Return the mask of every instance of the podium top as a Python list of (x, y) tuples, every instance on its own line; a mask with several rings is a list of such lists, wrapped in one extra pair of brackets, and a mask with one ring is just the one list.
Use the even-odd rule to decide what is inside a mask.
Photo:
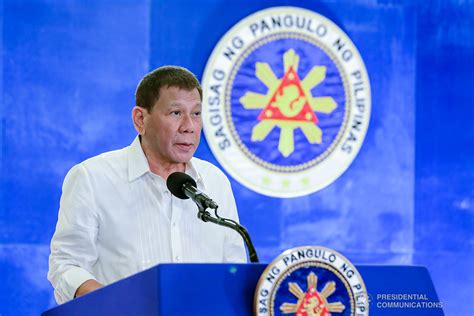
[[(254, 292), (260, 276), (266, 267), (266, 264), (162, 264), (122, 280), (45, 312), (42, 316), (77, 315), (164, 315), (240, 315), (253, 315), (253, 306)], [(365, 281), (370, 301), (369, 315), (444, 315), (427, 268), (416, 266), (356, 266)]]

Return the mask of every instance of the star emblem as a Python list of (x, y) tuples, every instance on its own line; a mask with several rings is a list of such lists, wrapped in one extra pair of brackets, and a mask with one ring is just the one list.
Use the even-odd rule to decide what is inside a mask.
[(287, 157), (294, 152), (294, 130), (300, 127), (309, 143), (314, 144), (321, 144), (323, 132), (317, 124), (319, 120), (315, 112), (330, 113), (337, 107), (335, 100), (330, 96), (312, 97), (311, 90), (322, 82), (326, 76), (326, 66), (314, 66), (302, 81), (299, 77), (298, 72), (299, 57), (292, 48), (283, 55), (284, 67), (284, 74), (281, 80), (277, 78), (268, 63), (256, 62), (256, 77), (268, 87), (268, 91), (266, 95), (253, 92), (248, 92), (239, 99), (245, 109), (262, 109), (257, 119), (259, 123), (253, 127), (251, 141), (263, 141), (275, 127), (280, 127), (280, 135), (278, 149), (283, 156)]
[(332, 312), (336, 313), (340, 313), (344, 311), (345, 307), (341, 302), (328, 303), (327, 298), (335, 292), (336, 288), (335, 282), (332, 281), (327, 283), (324, 287), (321, 292), (317, 292), (317, 284), (318, 280), (316, 275), (312, 272), (307, 276), (307, 291), (304, 293), (297, 283), (291, 282), (289, 284), (289, 291), (298, 299), (297, 303), (285, 303), (280, 306), (280, 310), (285, 314), (294, 314), (297, 316), (330, 316)]

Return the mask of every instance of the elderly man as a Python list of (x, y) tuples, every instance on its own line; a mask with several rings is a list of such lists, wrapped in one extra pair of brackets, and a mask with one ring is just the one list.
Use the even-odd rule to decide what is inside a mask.
[(136, 105), (132, 111), (132, 119), (138, 135), (130, 146), (91, 158), (73, 167), (68, 173), (64, 181), (57, 226), (51, 244), (48, 278), (52, 284), (57, 302), (62, 303), (160, 263), (201, 262), (246, 262), (246, 255), (242, 240), (238, 234), (229, 229), (202, 222), (197, 217), (197, 206), (190, 200), (180, 200), (173, 196), (166, 187), (166, 180), (170, 174), (177, 171), (184, 172), (196, 179), (198, 189), (204, 191), (219, 204), (219, 215), (238, 220), (237, 210), (229, 181), (219, 169), (210, 163), (193, 157), (199, 143), (202, 126), (201, 113), (202, 90), (196, 77), (186, 69), (174, 66), (166, 66), (157, 69), (145, 76), (139, 84), (136, 93)]

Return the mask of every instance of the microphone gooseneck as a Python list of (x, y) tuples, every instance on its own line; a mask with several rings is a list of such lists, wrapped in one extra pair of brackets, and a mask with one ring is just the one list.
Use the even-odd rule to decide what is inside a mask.
[[(205, 222), (211, 222), (221, 226), (231, 228), (240, 234), (244, 240), (248, 250), (249, 256), (251, 262), (259, 262), (257, 254), (252, 242), (249, 234), (245, 227), (233, 220), (221, 217), (217, 213), (218, 205), (209, 197), (197, 189), (196, 181), (193, 178), (186, 174), (181, 172), (175, 172), (169, 176), (166, 182), (168, 188), (173, 195), (181, 199), (186, 199), (190, 198), (195, 202), (198, 207), (198, 218)], [(215, 210), (215, 218), (205, 209), (210, 208)]]

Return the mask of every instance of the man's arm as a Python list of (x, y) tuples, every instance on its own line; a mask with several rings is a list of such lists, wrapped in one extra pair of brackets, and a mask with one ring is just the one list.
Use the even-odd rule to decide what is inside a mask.
[[(60, 304), (71, 300), (77, 295), (82, 295), (96, 289), (98, 282), (92, 272), (92, 267), (98, 259), (97, 240), (99, 224), (93, 189), (87, 172), (82, 165), (77, 165), (70, 170), (64, 181), (56, 230), (51, 242), (51, 252), (49, 260), (49, 267), (48, 278), (53, 285), (56, 301)], [(97, 283), (87, 282), (93, 280)], [(80, 289), (81, 284), (85, 286)]]

